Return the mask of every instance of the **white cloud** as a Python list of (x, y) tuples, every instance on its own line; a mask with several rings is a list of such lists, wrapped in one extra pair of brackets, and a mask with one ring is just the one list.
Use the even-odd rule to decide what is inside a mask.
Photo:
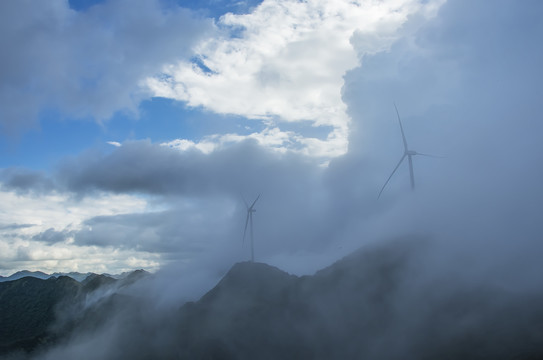
[(324, 140), (310, 137), (305, 137), (293, 131), (283, 131), (278, 127), (266, 127), (264, 130), (246, 135), (242, 135), (234, 133), (209, 135), (199, 141), (195, 141), (184, 139), (176, 139), (162, 144), (162, 145), (181, 150), (197, 149), (207, 154), (229, 144), (238, 143), (250, 139), (254, 140), (260, 145), (281, 153), (288, 151), (298, 152), (304, 155), (328, 159), (343, 154), (345, 143), (343, 138), (331, 136)]
[(24, 269), (32, 271), (43, 271), (47, 273), (76, 271), (81, 272), (91, 272), (116, 274), (141, 268), (151, 271), (157, 270), (163, 264), (159, 254), (126, 249), (119, 249), (112, 247), (81, 246), (63, 243), (49, 245), (37, 241), (16, 239), (10, 242), (0, 241), (0, 249), (5, 250), (0, 258), (0, 263), (4, 260), (10, 263), (9, 269), (3, 270), (1, 275), (9, 275), (17, 270)]
[[(282, 147), (317, 156), (333, 157), (347, 152), (350, 119), (346, 112), (346, 107), (341, 98), (344, 74), (359, 64), (359, 57), (366, 53), (371, 54), (387, 48), (398, 36), (397, 31), (410, 14), (419, 13), (425, 16), (434, 15), (436, 9), (443, 1), (422, 2), (415, 0), (375, 1), (325, 1), (265, 0), (253, 13), (240, 15), (226, 14), (217, 23), (224, 36), (209, 38), (196, 48), (202, 67), (192, 62), (183, 61), (166, 66), (161, 76), (147, 79), (147, 84), (154, 95), (183, 101), (193, 107), (201, 106), (220, 114), (234, 114), (262, 120), (268, 125), (261, 137), (268, 140), (270, 131), (283, 140)], [(291, 132), (280, 130), (280, 122), (295, 122), (309, 121), (312, 126), (328, 126), (333, 128), (323, 140)], [(360, 52), (354, 51), (351, 40), (356, 32), (354, 39)], [(209, 137), (203, 142), (210, 143)], [(275, 147), (277, 143), (273, 141), (271, 145)], [(237, 36), (231, 37), (233, 31)]]
[(133, 259), (129, 265), (126, 259), (130, 256), (141, 261), (141, 267), (150, 265), (150, 269), (158, 267), (158, 261), (159, 255), (129, 250), (117, 250), (88, 246), (77, 246), (69, 236), (63, 241), (50, 244), (33, 239), (34, 236), (44, 232), (50, 228), (60, 232), (80, 229), (84, 221), (92, 217), (101, 215), (108, 216), (133, 212), (144, 212), (150, 209), (146, 201), (137, 197), (126, 195), (105, 195), (84, 198), (78, 201), (73, 199), (68, 195), (58, 194), (42, 196), (22, 195), (6, 191), (0, 191), (0, 216), (4, 224), (30, 224), (22, 227), (7, 227), (0, 229), (0, 262), (8, 261), (18, 269), (23, 269), (49, 271), (98, 271), (102, 269), (112, 271), (132, 268)]
[(0, 191), (0, 198), (1, 205), (0, 212), (4, 223), (16, 223), (35, 224), (19, 230), (29, 235), (52, 228), (59, 230), (69, 227), (77, 228), (83, 220), (92, 216), (107, 215), (112, 215), (145, 210), (147, 205), (146, 200), (128, 195), (110, 195), (87, 197), (79, 201), (71, 199), (69, 195), (63, 194), (48, 195), (37, 197), (30, 195), (19, 195), (14, 192)]
[(289, 132), (281, 131), (278, 127), (273, 128), (267, 128), (260, 132), (255, 132), (248, 135), (241, 135), (232, 133), (221, 135), (216, 134), (207, 136), (200, 141), (196, 142), (184, 139), (178, 139), (164, 143), (161, 145), (184, 151), (191, 149), (195, 149), (199, 150), (205, 154), (208, 154), (226, 145), (238, 143), (248, 139), (254, 140), (260, 145), (284, 153), (291, 142), (300, 140), (307, 141), (302, 139), (293, 132)]

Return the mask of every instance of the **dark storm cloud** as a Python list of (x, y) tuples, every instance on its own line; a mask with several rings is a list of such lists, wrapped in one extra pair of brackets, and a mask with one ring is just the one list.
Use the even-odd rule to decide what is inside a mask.
[(220, 201), (215, 201), (213, 206), (199, 204), (199, 206), (177, 207), (173, 210), (154, 213), (118, 215), (114, 216), (103, 216), (92, 218), (84, 222), (83, 229), (75, 233), (74, 241), (77, 245), (111, 246), (116, 248), (137, 250), (163, 254), (167, 257), (192, 257), (206, 250), (211, 246), (209, 239), (219, 239), (230, 232), (225, 223), (224, 206), (220, 206)]
[(192, 13), (177, 6), (163, 8), (159, 0), (140, 0), (136, 6), (129, 0), (107, 0), (82, 12), (70, 9), (67, 1), (22, 1), (4, 1), (0, 3), (0, 46), (3, 55), (0, 60), (0, 126), (7, 132), (17, 132), (34, 125), (40, 111), (55, 108), (67, 117), (84, 118), (92, 117), (101, 120), (106, 120), (119, 110), (136, 112), (139, 101), (146, 97), (139, 86), (141, 80), (156, 73), (162, 65), (185, 56), (190, 58), (190, 47), (207, 31), (211, 29), (211, 22), (196, 18)]
[(55, 189), (54, 181), (47, 176), (44, 172), (35, 171), (21, 168), (8, 168), (6, 169), (0, 169), (0, 181), (2, 189), (14, 191), (18, 193), (25, 193), (44, 194), (50, 192)]
[(15, 230), (19, 229), (28, 228), (35, 226), (35, 224), (20, 224), (14, 223), (12, 224), (0, 224), (0, 230)]
[[(75, 235), (76, 243), (109, 246), (128, 247), (147, 251), (170, 252), (204, 249), (215, 252), (227, 245), (241, 250), (245, 211), (242, 196), (252, 203), (258, 194), (262, 194), (256, 207), (255, 226), (259, 244), (256, 249), (260, 257), (288, 250), (304, 249), (310, 243), (317, 247), (327, 243), (331, 224), (339, 216), (332, 214), (324, 215), (326, 197), (321, 180), (323, 169), (314, 162), (295, 154), (280, 154), (264, 149), (251, 140), (207, 154), (196, 151), (181, 152), (177, 150), (143, 141), (127, 143), (108, 155), (90, 153), (70, 160), (63, 164), (56, 176), (66, 189), (80, 196), (92, 195), (92, 191), (149, 194), (171, 208), (165, 212), (93, 218), (84, 225), (89, 226)], [(328, 216), (326, 222), (322, 222), (322, 216)]]
[[(248, 239), (242, 245), (242, 237), (246, 214), (242, 197), (251, 202), (261, 193), (255, 217), (256, 256), (259, 260), (286, 252), (306, 252), (309, 248), (321, 249), (329, 243), (336, 224), (342, 223), (343, 213), (326, 213), (327, 195), (322, 182), (323, 169), (317, 162), (296, 154), (280, 154), (263, 148), (253, 141), (242, 142), (208, 154), (197, 151), (182, 151), (144, 141), (129, 142), (109, 153), (89, 152), (64, 161), (49, 181), (56, 184), (55, 192), (69, 194), (76, 199), (109, 193), (143, 195), (153, 204), (166, 209), (162, 211), (97, 217), (86, 220), (81, 229), (50, 229), (38, 235), (33, 239), (50, 243), (66, 240), (66, 236), (73, 237), (75, 245), (90, 245), (157, 253), (166, 261), (185, 259), (193, 261), (203, 253), (222, 254), (231, 261), (246, 259), (249, 253)], [(28, 183), (24, 190), (31, 193), (32, 188)], [(308, 271), (301, 266), (299, 271)]]
[(65, 241), (73, 234), (69, 231), (58, 231), (53, 228), (50, 228), (45, 231), (33, 236), (32, 239), (33, 240), (50, 244), (60, 243)]
[(60, 168), (57, 178), (62, 180), (67, 189), (77, 193), (95, 190), (109, 191), (118, 193), (137, 192), (160, 195), (175, 194), (200, 196), (211, 193), (265, 191), (270, 187), (287, 188), (304, 178), (309, 179), (316, 171), (311, 163), (295, 155), (279, 155), (264, 149), (251, 140), (205, 155), (198, 150), (182, 152), (168, 147), (153, 144), (148, 141), (135, 141), (126, 143), (110, 154), (89, 153), (64, 162)]

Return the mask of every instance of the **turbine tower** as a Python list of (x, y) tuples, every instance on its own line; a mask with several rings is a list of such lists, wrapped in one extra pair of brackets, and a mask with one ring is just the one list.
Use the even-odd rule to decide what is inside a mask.
[(251, 251), (251, 262), (254, 262), (254, 243), (253, 222), (253, 213), (257, 211), (254, 207), (260, 196), (260, 194), (259, 194), (250, 207), (243, 197), (242, 198), (246, 206), (247, 210), (247, 215), (246, 220), (243, 237), (243, 243), (244, 243), (247, 231), (247, 227), (248, 227), (250, 223), (250, 229)]
[(399, 123), (400, 128), (404, 147), (404, 153), (400, 160), (380, 190), (378, 197), (379, 198), (390, 180), (399, 167), (406, 157), (408, 158), (411, 189), (414, 190), (415, 188), (415, 182), (412, 156), (419, 155), (433, 157), (439, 157), (433, 155), (420, 153), (416, 151), (409, 149), (403, 128), (398, 110), (394, 102), (394, 105)]

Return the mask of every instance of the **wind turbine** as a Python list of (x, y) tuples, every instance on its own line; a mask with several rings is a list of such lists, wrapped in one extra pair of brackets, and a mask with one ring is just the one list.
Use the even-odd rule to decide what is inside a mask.
[(259, 194), (250, 207), (243, 197), (242, 198), (246, 206), (247, 210), (247, 215), (246, 220), (243, 237), (243, 243), (244, 243), (247, 231), (247, 228), (250, 222), (250, 228), (251, 250), (251, 262), (254, 262), (254, 243), (253, 222), (253, 213), (257, 211), (254, 207), (260, 196), (260, 194)]
[(413, 191), (415, 188), (415, 183), (412, 156), (419, 155), (433, 157), (439, 157), (433, 155), (420, 153), (416, 151), (409, 149), (403, 128), (398, 110), (394, 102), (394, 105), (398, 119), (402, 137), (404, 148), (404, 153), (400, 160), (380, 190), (378, 197), (379, 198), (388, 183), (406, 157), (408, 158), (410, 178), (411, 188)]

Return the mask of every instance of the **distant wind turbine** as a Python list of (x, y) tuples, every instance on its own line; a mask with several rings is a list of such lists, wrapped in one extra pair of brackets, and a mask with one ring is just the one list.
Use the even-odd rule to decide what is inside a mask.
[(250, 229), (251, 251), (251, 262), (254, 262), (254, 243), (253, 222), (253, 213), (257, 211), (254, 207), (260, 196), (260, 194), (259, 194), (250, 207), (243, 197), (242, 198), (246, 206), (247, 210), (247, 215), (246, 220), (243, 237), (243, 243), (244, 243), (247, 231), (248, 226), (250, 223)]
[(433, 157), (440, 157), (432, 155), (420, 153), (413, 150), (409, 150), (406, 138), (404, 132), (399, 113), (395, 103), (394, 105), (398, 119), (403, 141), (404, 149), (404, 153), (400, 160), (380, 190), (378, 197), (379, 198), (388, 183), (406, 157), (408, 158), (410, 176), (411, 188), (413, 191), (415, 188), (415, 183), (413, 165), (412, 156), (419, 155)]

